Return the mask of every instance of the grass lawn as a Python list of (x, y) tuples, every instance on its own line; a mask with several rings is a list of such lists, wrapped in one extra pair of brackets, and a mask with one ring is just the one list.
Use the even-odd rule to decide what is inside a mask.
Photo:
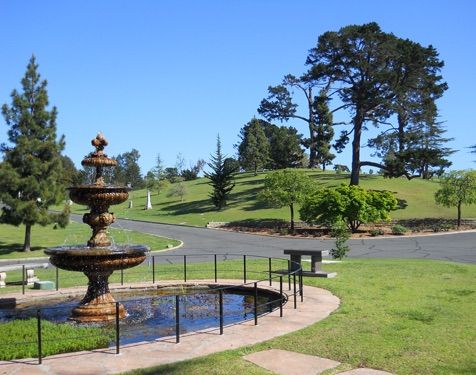
[[(85, 244), (91, 235), (91, 231), (88, 225), (72, 222), (64, 229), (53, 229), (53, 225), (43, 227), (38, 225), (32, 226), (32, 251), (23, 253), (22, 249), (24, 238), (24, 226), (17, 227), (5, 224), (0, 224), (0, 259), (8, 259), (46, 256), (43, 251), (46, 248), (55, 246), (79, 244)], [(132, 231), (109, 228), (110, 236), (114, 242), (132, 244), (143, 244), (148, 246), (153, 250), (161, 250), (167, 248), (168, 245), (177, 246), (180, 242), (176, 240), (161, 237)]]
[(336, 279), (305, 279), (305, 284), (326, 288), (341, 298), (341, 307), (328, 318), (308, 328), (259, 344), (183, 362), (134, 371), (129, 374), (270, 374), (266, 371), (243, 360), (241, 356), (257, 351), (273, 348), (289, 350), (333, 359), (357, 367), (361, 366), (385, 370), (398, 374), (476, 374), (476, 313), (476, 266), (446, 262), (422, 260), (347, 260), (342, 264), (326, 265), (326, 270), (339, 272)]
[[(241, 173), (236, 176), (236, 185), (230, 196), (227, 208), (219, 212), (214, 209), (208, 196), (211, 188), (205, 178), (184, 182), (185, 187), (187, 192), (182, 203), (177, 197), (167, 197), (166, 191), (159, 193), (152, 191), (152, 210), (144, 210), (146, 199), (146, 189), (130, 192), (130, 198), (133, 202), (133, 208), (129, 209), (127, 202), (114, 207), (114, 211), (118, 217), (199, 226), (204, 226), (211, 221), (235, 221), (251, 219), (280, 219), (289, 220), (289, 208), (285, 207), (280, 209), (267, 207), (256, 201), (256, 195), (261, 190), (266, 173), (260, 173), (257, 177), (250, 173)], [(436, 205), (434, 201), (434, 194), (438, 188), (437, 180), (428, 181), (419, 179), (407, 180), (406, 178), (388, 179), (375, 175), (361, 175), (361, 185), (366, 188), (380, 190), (388, 190), (394, 192), (401, 203), (402, 208), (392, 213), (392, 218), (399, 219), (426, 218), (456, 218), (456, 209), (445, 208)], [(333, 172), (321, 172), (313, 170), (306, 170), (321, 186), (333, 186), (343, 183), (348, 183), (348, 175), (338, 175)], [(468, 207), (463, 207), (463, 217), (470, 218), (476, 218), (476, 205)], [(85, 208), (74, 204), (72, 208), (74, 212), (79, 213), (87, 212)]]
[[(77, 327), (66, 323), (60, 324), (56, 324), (46, 321), (42, 321), (42, 356), (48, 356), (54, 354), (71, 352), (85, 350), (90, 350), (103, 347), (108, 347), (110, 342), (114, 339), (114, 331), (112, 328), (88, 327)], [(23, 358), (34, 358), (38, 356), (37, 339), (37, 319), (29, 319), (27, 320), (18, 320), (1, 324), (0, 335), (0, 340), (2, 344), (0, 352), (0, 360), (7, 360)]]
[[(476, 374), (476, 313), (476, 265), (426, 260), (351, 259), (339, 264), (327, 264), (325, 270), (339, 272), (335, 279), (305, 278), (305, 284), (322, 287), (331, 291), (341, 299), (341, 305), (338, 310), (326, 319), (310, 327), (263, 343), (192, 360), (149, 369), (137, 370), (132, 374), (239, 374), (267, 374), (269, 373), (245, 361), (240, 357), (249, 353), (270, 348), (284, 349), (334, 359), (355, 367), (362, 366), (385, 370), (398, 374)], [(180, 258), (172, 265), (157, 265), (157, 279), (180, 279), (182, 275), (182, 263)], [(241, 278), (242, 261), (231, 260), (219, 264), (219, 278), (232, 277)], [(213, 273), (213, 263), (187, 265), (188, 279), (209, 278)], [(147, 265), (125, 271), (124, 281), (151, 281), (151, 268)], [(85, 285), (86, 280), (82, 273), (60, 272), (60, 286)], [(249, 278), (254, 277), (252, 271), (267, 270), (267, 261), (255, 261), (250, 259), (247, 264)], [(54, 279), (53, 270), (37, 270), (42, 279)], [(111, 282), (119, 282), (119, 275), (116, 271), (111, 277)], [(273, 268), (283, 268), (283, 264), (273, 262)], [(18, 286), (10, 286), (0, 291), (11, 291)], [(28, 294), (35, 294), (33, 290), (27, 290)]]

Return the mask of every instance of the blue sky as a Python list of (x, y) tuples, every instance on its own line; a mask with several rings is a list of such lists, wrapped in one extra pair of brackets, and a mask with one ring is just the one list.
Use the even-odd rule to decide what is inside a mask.
[[(476, 155), (470, 154), (467, 147), (476, 143), (476, 129), (474, 124), (476, 73), (474, 68), (476, 31), (476, 2), (471, 0), (355, 1), (204, 0), (65, 1), (0, 1), (0, 33), (2, 37), (0, 65), (0, 103), (9, 103), (12, 89), (18, 88), (30, 55), (36, 55), (42, 77), (47, 79), (50, 103), (59, 108), (58, 133), (66, 136), (66, 153), (78, 166), (83, 156), (90, 151), (90, 140), (101, 130), (109, 140), (108, 154), (113, 156), (136, 147), (141, 153), (140, 165), (143, 173), (152, 168), (159, 153), (167, 167), (175, 164), (177, 154), (181, 153), (188, 164), (200, 158), (208, 159), (215, 149), (216, 135), (220, 133), (224, 152), (233, 157), (240, 128), (253, 117), (260, 102), (267, 94), (267, 85), (277, 85), (287, 73), (298, 75), (305, 71), (304, 63), (309, 49), (315, 46), (318, 36), (327, 30), (338, 30), (341, 26), (377, 21), (384, 31), (428, 45), (434, 45), (445, 62), (443, 75), (450, 88), (439, 102), (441, 117), (448, 129), (447, 136), (456, 138), (449, 146), (460, 151), (451, 157), (454, 169), (476, 168)], [(337, 156), (336, 163), (350, 165), (350, 154), (348, 150)], [(0, 122), (0, 143), (6, 140), (6, 127), (2, 118)], [(288, 122), (307, 135), (305, 123)], [(364, 149), (363, 160), (369, 151)]]

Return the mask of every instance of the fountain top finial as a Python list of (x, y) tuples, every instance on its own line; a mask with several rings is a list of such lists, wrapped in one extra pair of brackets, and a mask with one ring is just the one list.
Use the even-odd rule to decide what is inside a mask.
[(107, 141), (101, 131), (96, 136), (91, 142), (91, 143), (96, 149), (96, 151), (99, 155), (99, 153), (103, 154), (104, 147), (108, 145), (108, 141)]
[(86, 158), (82, 160), (81, 164), (84, 166), (92, 166), (96, 167), (109, 166), (116, 166), (117, 164), (116, 160), (108, 158), (104, 152), (104, 148), (108, 145), (108, 142), (102, 133), (103, 132), (99, 132), (96, 136), (90, 143), (95, 147), (96, 151), (89, 154)]

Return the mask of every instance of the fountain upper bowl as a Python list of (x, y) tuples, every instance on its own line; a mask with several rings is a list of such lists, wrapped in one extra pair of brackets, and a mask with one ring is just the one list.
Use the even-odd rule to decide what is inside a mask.
[(68, 187), (70, 199), (74, 202), (78, 204), (90, 206), (103, 206), (116, 205), (125, 202), (128, 198), (128, 192), (131, 188), (125, 187), (90, 185), (81, 185), (83, 186)]

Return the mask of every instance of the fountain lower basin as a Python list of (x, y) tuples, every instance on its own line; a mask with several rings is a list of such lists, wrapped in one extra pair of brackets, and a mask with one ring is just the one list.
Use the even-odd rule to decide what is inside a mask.
[(88, 288), (86, 294), (77, 307), (72, 310), (72, 319), (81, 322), (93, 322), (115, 320), (117, 312), (120, 318), (124, 318), (128, 314), (122, 304), (116, 306), (116, 302), (109, 289), (108, 280), (113, 271), (123, 269), (134, 267), (142, 263), (146, 258), (146, 254), (150, 249), (142, 245), (123, 245), (103, 247), (92, 247), (80, 245), (78, 246), (65, 246), (50, 248), (44, 251), (50, 256), (50, 262), (55, 266), (62, 269), (72, 271), (82, 271), (88, 278)]

